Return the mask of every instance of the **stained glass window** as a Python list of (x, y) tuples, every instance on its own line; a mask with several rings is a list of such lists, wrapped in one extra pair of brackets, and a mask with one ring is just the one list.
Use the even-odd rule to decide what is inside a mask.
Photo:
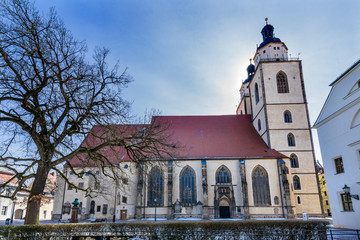
[(182, 171), (180, 175), (180, 192), (181, 204), (184, 205), (192, 205), (196, 203), (196, 181), (195, 172), (191, 167), (187, 166)]
[(293, 134), (291, 133), (289, 133), (287, 137), (288, 142), (288, 146), (295, 146), (295, 138)]
[(163, 194), (164, 196), (163, 189), (163, 177), (162, 173), (160, 169), (156, 167), (154, 167), (151, 171), (149, 177), (148, 199), (148, 205), (151, 206), (162, 206), (163, 204)]
[(219, 184), (230, 184), (231, 182), (231, 174), (229, 170), (229, 169), (224, 166), (221, 166), (218, 170), (216, 176), (216, 183)]
[(271, 200), (270, 195), (269, 184), (268, 175), (266, 171), (263, 167), (259, 166), (258, 166), (253, 170), (252, 175), (252, 184), (254, 201), (254, 205), (259, 206), (264, 206), (271, 205)]
[(301, 190), (301, 186), (300, 179), (299, 177), (295, 175), (293, 178), (294, 191), (295, 190)]
[(299, 168), (299, 164), (297, 156), (295, 154), (291, 154), (290, 157), (291, 164), (291, 168)]

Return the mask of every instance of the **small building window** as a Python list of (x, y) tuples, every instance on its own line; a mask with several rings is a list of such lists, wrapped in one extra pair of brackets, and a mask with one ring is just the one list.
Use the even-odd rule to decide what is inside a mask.
[(7, 215), (7, 211), (8, 207), (7, 206), (3, 206), (2, 209), (1, 215), (2, 214), (3, 215)]
[(351, 197), (347, 194), (343, 193), (342, 195), (341, 193), (341, 198), (343, 206), (343, 210), (346, 211), (353, 211), (353, 207)]
[(289, 133), (287, 137), (288, 142), (288, 146), (295, 146), (295, 138), (293, 134), (291, 133)]
[(122, 180), (123, 184), (127, 185), (128, 183), (128, 178), (122, 178)]
[(325, 190), (324, 192), (324, 196), (327, 196), (327, 192)]
[(258, 85), (259, 84), (255, 83), (255, 99), (256, 105), (259, 101), (259, 92)]
[(300, 196), (297, 196), (297, 203), (300, 204), (301, 204), (301, 201)]
[(101, 210), (101, 205), (98, 205), (96, 211), (96, 212), (100, 212)]
[(263, 50), (263, 53), (266, 53), (266, 50)]
[(281, 71), (277, 74), (276, 78), (277, 80), (277, 87), (278, 93), (289, 93), (289, 90), (287, 77), (285, 73)]
[(301, 190), (301, 186), (300, 179), (296, 174), (293, 178), (294, 191), (295, 190)]
[(329, 203), (328, 200), (325, 200), (325, 203), (328, 207)]
[(94, 184), (94, 188), (95, 190), (99, 190), (100, 188), (100, 183), (99, 182), (95, 182)]
[(344, 169), (342, 157), (341, 157), (334, 159), (336, 171), (337, 174), (342, 173), (344, 173)]
[(127, 197), (123, 196), (122, 199), (122, 203), (125, 203), (126, 205), (127, 201)]
[(291, 168), (299, 168), (299, 165), (298, 158), (295, 154), (291, 154), (290, 156)]
[(79, 188), (84, 188), (84, 182), (79, 182), (78, 185)]
[(68, 184), (67, 190), (72, 190), (72, 188), (73, 190), (72, 185)]
[(287, 110), (287, 111), (284, 112), (284, 122), (287, 123), (292, 123), (292, 117), (291, 112)]
[(258, 130), (261, 131), (261, 121), (262, 120), (258, 119)]
[(274, 199), (274, 204), (277, 205), (279, 204), (279, 200), (278, 196), (275, 196)]
[(107, 204), (103, 204), (103, 208), (102, 212), (105, 216), (107, 213), (108, 205)]

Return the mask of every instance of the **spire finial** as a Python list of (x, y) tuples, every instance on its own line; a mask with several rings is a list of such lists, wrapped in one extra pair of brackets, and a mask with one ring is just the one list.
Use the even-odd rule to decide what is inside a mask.
[(267, 24), (268, 19), (267, 16), (265, 19), (266, 23), (267, 26), (268, 22)]

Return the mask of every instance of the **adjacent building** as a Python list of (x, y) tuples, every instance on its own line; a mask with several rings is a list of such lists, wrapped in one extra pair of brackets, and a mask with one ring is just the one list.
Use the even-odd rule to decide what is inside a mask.
[[(168, 126), (173, 141), (181, 146), (177, 151), (176, 157), (162, 160), (150, 159), (139, 165), (131, 162), (125, 151), (105, 152), (123, 174), (122, 182), (116, 182), (109, 179), (85, 158), (75, 157), (69, 160), (72, 169), (66, 164), (64, 173), (75, 185), (84, 188), (90, 187), (103, 194), (89, 196), (84, 192), (78, 191), (69, 183), (59, 179), (54, 208), (54, 219), (69, 219), (71, 203), (76, 197), (80, 203), (79, 219), (93, 218), (138, 219), (155, 217), (155, 211), (158, 217), (169, 219), (184, 218), (283, 218), (300, 217), (305, 211), (311, 216), (322, 216), (322, 211), (309, 122), (301, 60), (289, 58), (287, 46), (278, 38), (274, 38), (274, 27), (267, 23), (262, 30), (263, 41), (257, 48), (252, 64), (247, 68), (248, 77), (243, 83), (241, 89), (241, 100), (236, 115), (208, 116), (161, 116), (153, 117), (153, 121), (159, 121)], [(100, 126), (95, 126), (83, 143), (95, 142), (90, 139), (102, 130)], [(146, 125), (114, 126), (120, 129), (126, 127), (131, 128), (142, 127), (146, 129)], [(109, 171), (114, 167), (108, 166)]]
[[(5, 219), (21, 220), (25, 219), (26, 210), (27, 202), (29, 196), (28, 192), (21, 191), (16, 194), (15, 199), (0, 197), (0, 220), (4, 221)], [(56, 181), (56, 174), (53, 172), (48, 175), (47, 183), (46, 185), (45, 192), (40, 209), (39, 216), (39, 220), (51, 220), (52, 216), (54, 196), (54, 192)], [(18, 185), (15, 177), (6, 185), (5, 189), (2, 189), (2, 194), (10, 197), (15, 190)], [(6, 171), (0, 170), (0, 183), (8, 182), (14, 175)]]
[(360, 189), (360, 60), (355, 63), (330, 84), (331, 90), (317, 119), (313, 127), (317, 129), (329, 192), (329, 197), (334, 226), (338, 227), (353, 228), (360, 229), (360, 203), (359, 199)]
[(328, 192), (327, 185), (325, 177), (324, 170), (323, 166), (321, 165), (319, 161), (317, 163), (317, 170), (320, 188), (321, 198), (322, 196), (322, 202), (323, 212), (325, 216), (331, 216), (331, 210), (330, 205)]

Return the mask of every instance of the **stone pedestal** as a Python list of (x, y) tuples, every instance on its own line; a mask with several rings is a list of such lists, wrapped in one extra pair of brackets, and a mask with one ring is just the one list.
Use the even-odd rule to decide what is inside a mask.
[(78, 223), (78, 215), (79, 207), (77, 206), (73, 206), (72, 209), (70, 223)]

